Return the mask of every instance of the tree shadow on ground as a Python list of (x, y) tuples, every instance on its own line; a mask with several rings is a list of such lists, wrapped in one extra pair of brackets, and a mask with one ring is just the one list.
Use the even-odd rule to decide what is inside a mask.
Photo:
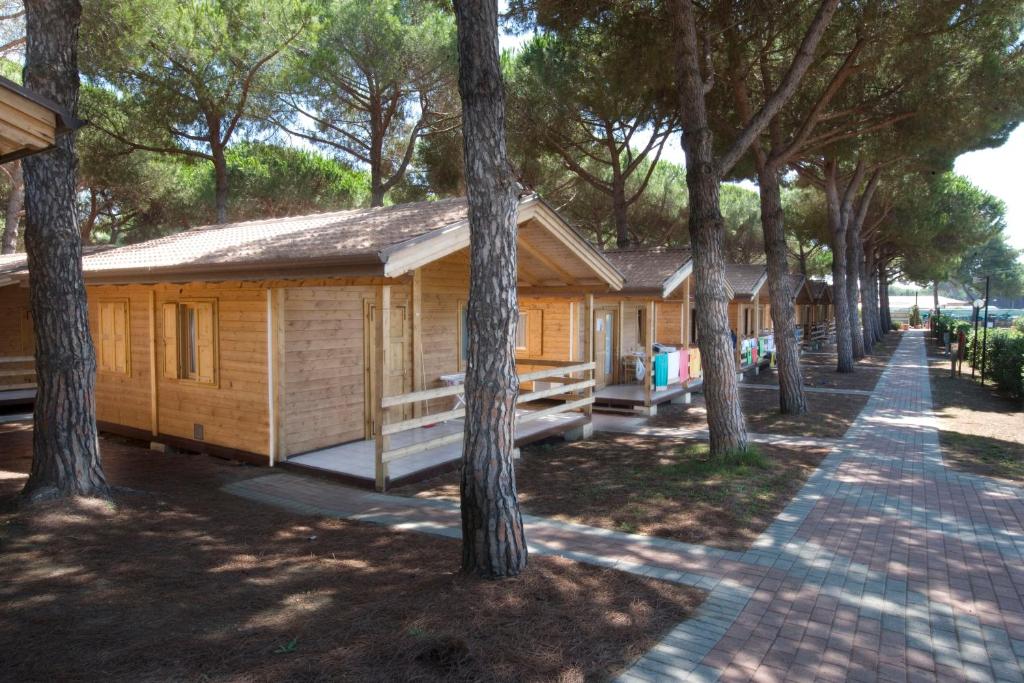
[(0, 427), (0, 495), (7, 507), (0, 517), (0, 643), (6, 675), (13, 680), (157, 680), (180, 679), (309, 680), (578, 680), (608, 677), (648, 648), (698, 604), (703, 594), (693, 589), (552, 558), (533, 558), (525, 576), (501, 582), (480, 581), (458, 575), (459, 542), (347, 521), (301, 516), (251, 503), (218, 490), (223, 483), (269, 474), (266, 469), (236, 466), (201, 455), (157, 455), (125, 442), (103, 439), (104, 464), (111, 482), (123, 487), (111, 503), (91, 499), (18, 511), (11, 504), (24, 481), (32, 431)]

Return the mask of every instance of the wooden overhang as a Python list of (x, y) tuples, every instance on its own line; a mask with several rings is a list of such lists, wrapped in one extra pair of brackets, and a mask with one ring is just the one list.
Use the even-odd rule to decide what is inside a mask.
[(5, 163), (53, 148), (58, 137), (82, 126), (84, 122), (78, 119), (61, 106), (5, 78), (0, 77), (0, 163)]

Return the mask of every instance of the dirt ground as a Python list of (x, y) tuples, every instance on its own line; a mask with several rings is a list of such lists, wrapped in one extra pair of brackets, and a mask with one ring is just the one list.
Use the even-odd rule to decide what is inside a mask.
[[(835, 371), (836, 357), (835, 352), (821, 353), (805, 353), (801, 358), (801, 370), (805, 385), (811, 387), (863, 390), (872, 391), (901, 339), (900, 333), (893, 332), (885, 336), (882, 341), (874, 346), (871, 354), (857, 362), (854, 373), (839, 373)], [(744, 381), (749, 383), (778, 385), (778, 375), (773, 371), (762, 372), (758, 377), (749, 372)]]
[[(784, 415), (779, 412), (777, 390), (741, 389), (740, 396), (748, 430), (752, 432), (830, 438), (840, 438), (846, 433), (869, 399), (867, 396), (850, 395), (806, 394), (808, 413), (801, 415)], [(694, 394), (690, 405), (661, 404), (658, 408), (658, 414), (650, 420), (651, 426), (666, 427), (707, 428), (707, 415), (703, 394)]]
[(1024, 483), (1024, 403), (1001, 396), (991, 384), (981, 385), (980, 381), (970, 379), (970, 365), (963, 364), (964, 375), (956, 378), (950, 378), (950, 361), (933, 341), (929, 339), (929, 355), (930, 377), (934, 409), (939, 421), (939, 436), (944, 458), (955, 467), (968, 471), (1018, 483)]
[[(692, 441), (605, 434), (589, 440), (570, 443), (554, 442), (526, 447), (517, 467), (517, 485), (524, 512), (616, 530), (736, 549), (747, 548), (789, 502), (828, 451), (821, 448), (790, 448), (757, 445), (761, 457), (755, 461), (720, 467), (707, 462), (706, 445)], [(458, 499), (459, 473), (450, 473), (432, 480), (396, 489), (394, 493), (434, 498)]]
[(696, 590), (552, 558), (533, 557), (523, 577), (496, 583), (458, 575), (459, 542), (351, 522), (297, 515), (257, 505), (217, 490), (225, 482), (268, 473), (265, 469), (239, 466), (198, 455), (158, 455), (124, 441), (101, 440), (108, 479), (121, 488), (112, 503), (95, 500), (17, 511), (12, 503), (29, 465), (31, 431), (21, 424), (0, 425), (0, 647), (5, 680), (218, 681), (344, 680), (360, 681), (430, 680), (573, 681), (608, 679), (694, 610), (704, 594)]

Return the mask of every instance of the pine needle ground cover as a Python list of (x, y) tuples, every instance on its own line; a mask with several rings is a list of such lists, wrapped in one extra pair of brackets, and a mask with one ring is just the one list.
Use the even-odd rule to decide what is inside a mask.
[(946, 462), (962, 470), (1006, 480), (1019, 484), (1024, 483), (1024, 403), (1004, 395), (992, 383), (980, 384), (979, 377), (970, 380), (970, 366), (964, 363), (962, 377), (950, 378), (950, 361), (939, 346), (929, 339), (929, 352), (930, 378), (933, 404), (938, 423), (940, 445)]
[[(517, 467), (517, 487), (524, 512), (615, 530), (735, 549), (747, 548), (787, 504), (828, 452), (826, 448), (790, 448), (758, 444), (754, 453), (733, 455), (723, 459), (709, 459), (706, 443), (696, 441), (604, 434), (589, 440), (570, 443), (557, 442), (525, 448)], [(459, 474), (454, 473), (395, 490), (398, 494), (458, 500)]]
[(121, 488), (112, 503), (90, 500), (29, 511), (14, 511), (11, 498), (23, 486), (29, 462), (31, 431), (26, 425), (6, 424), (0, 430), (0, 568), (0, 642), (5, 677), (11, 680), (137, 680), (576, 681), (610, 679), (696, 608), (704, 594), (694, 589), (553, 558), (532, 557), (525, 575), (501, 582), (468, 579), (457, 574), (460, 548), (456, 541), (351, 522), (300, 516), (254, 504), (218, 490), (226, 482), (267, 473), (265, 469), (235, 466), (203, 456), (158, 455), (128, 443), (104, 439), (101, 444), (108, 478)]

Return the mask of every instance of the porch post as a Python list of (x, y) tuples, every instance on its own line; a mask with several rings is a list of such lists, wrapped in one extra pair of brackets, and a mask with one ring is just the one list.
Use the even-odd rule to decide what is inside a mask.
[[(588, 292), (584, 297), (583, 322), (584, 327), (583, 346), (583, 363), (595, 362), (593, 350), (594, 316), (594, 295)], [(587, 417), (589, 422), (592, 416), (592, 403), (587, 405), (583, 408), (583, 412)], [(584, 379), (595, 379), (596, 375), (596, 370), (591, 370), (587, 373), (584, 373)], [(589, 398), (593, 397), (594, 388), (591, 387), (584, 390), (584, 397)]]
[(622, 358), (625, 351), (623, 347), (624, 336), (623, 333), (625, 322), (625, 300), (620, 298), (618, 306), (618, 311), (616, 337), (616, 353), (617, 357), (614, 360), (613, 375), (616, 381), (620, 383), (624, 383), (629, 379), (622, 376)]
[(284, 311), (286, 290), (282, 288), (269, 288), (267, 292), (268, 308), (268, 340), (270, 351), (268, 361), (270, 368), (269, 376), (271, 384), (269, 396), (270, 400), (270, 460), (272, 465), (284, 461), (287, 457), (284, 421), (285, 410), (284, 397), (284, 344), (285, 328)]
[(389, 285), (381, 285), (376, 292), (374, 364), (375, 368), (374, 381), (375, 385), (373, 410), (375, 430), (375, 477), (376, 489), (382, 492), (386, 490), (388, 477), (387, 466), (383, 459), (383, 455), (389, 448), (389, 437), (382, 432), (386, 417), (386, 412), (382, 406), (382, 402), (387, 384), (386, 379), (389, 373), (389, 354), (385, 351), (389, 345), (391, 292)]
[[(411, 304), (412, 314), (411, 318), (412, 328), (412, 357), (413, 391), (420, 391), (424, 389), (424, 373), (421, 318), (422, 306), (422, 278), (421, 269), (417, 268), (412, 272), (411, 293)], [(415, 402), (413, 406), (413, 417), (420, 417), (423, 413), (423, 402)]]
[(654, 379), (654, 361), (653, 348), (655, 329), (655, 301), (652, 299), (647, 302), (645, 314), (645, 325), (646, 329), (645, 340), (645, 352), (646, 367), (644, 393), (644, 405), (649, 414), (652, 406), (652, 383)]
[(692, 322), (690, 318), (691, 311), (690, 298), (690, 286), (692, 275), (685, 280), (684, 287), (683, 318), (683, 335), (682, 344), (683, 348), (689, 348), (691, 339), (691, 328)]

